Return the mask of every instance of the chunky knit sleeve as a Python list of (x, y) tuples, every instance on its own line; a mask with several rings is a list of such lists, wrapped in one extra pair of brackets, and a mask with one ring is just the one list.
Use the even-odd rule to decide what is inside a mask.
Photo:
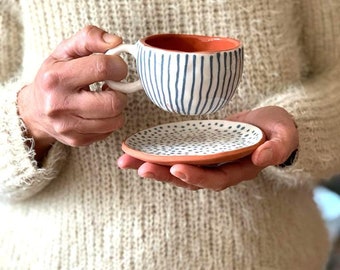
[(294, 116), (299, 132), (299, 149), (297, 158), (293, 165), (285, 168), (269, 167), (263, 173), (266, 177), (274, 180), (281, 184), (292, 186), (307, 184), (314, 185), (319, 181), (340, 172), (340, 45), (340, 2), (336, 0), (321, 1), (317, 0), (302, 0), (302, 9), (303, 27), (302, 34), (303, 52), (308, 60), (308, 74), (302, 81), (288, 86), (280, 93), (263, 101), (259, 106), (274, 105), (282, 106)]
[(10, 0), (3, 5), (0, 10), (0, 112), (1, 121), (0, 128), (0, 199), (13, 200), (21, 200), (29, 197), (41, 190), (44, 187), (60, 172), (66, 158), (68, 150), (66, 146), (56, 143), (52, 148), (43, 163), (43, 167), (38, 167), (34, 157), (34, 152), (33, 148), (27, 146), (35, 142), (26, 143), (28, 139), (24, 137), (24, 126), (17, 113), (17, 108), (16, 103), (17, 97), (17, 93), (24, 85), (20, 75), (20, 67), (22, 51), (21, 43), (22, 29), (20, 22), (16, 19), (20, 17), (18, 14), (18, 2)]

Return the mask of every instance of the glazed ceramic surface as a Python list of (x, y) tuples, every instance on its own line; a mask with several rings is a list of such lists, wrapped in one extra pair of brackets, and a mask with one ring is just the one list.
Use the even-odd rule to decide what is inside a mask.
[(184, 163), (202, 165), (210, 165), (228, 162), (241, 158), (250, 154), (264, 141), (264, 137), (263, 133), (259, 128), (249, 124), (222, 120), (195, 120), (193, 121), (188, 121), (165, 124), (157, 126), (144, 130), (138, 132), (129, 137), (123, 142), (122, 147), (123, 151), (132, 156), (145, 161), (166, 165), (172, 165), (178, 163)]
[[(185, 115), (201, 115), (215, 112), (224, 107), (233, 96), (241, 79), (243, 68), (243, 48), (241, 42), (232, 38), (176, 34), (160, 34), (147, 37), (138, 41), (136, 45), (132, 45), (124, 44), (106, 53), (115, 54), (122, 51), (127, 51), (136, 57), (136, 66), (140, 79), (140, 85), (136, 85), (136, 82), (129, 84), (125, 84), (114, 82), (107, 82), (111, 88), (125, 92), (143, 88), (151, 101), (164, 110)], [(130, 86), (136, 87), (131, 90)]]

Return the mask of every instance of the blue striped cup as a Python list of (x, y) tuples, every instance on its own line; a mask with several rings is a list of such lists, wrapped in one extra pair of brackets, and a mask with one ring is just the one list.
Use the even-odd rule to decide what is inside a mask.
[(106, 54), (115, 55), (124, 52), (132, 54), (136, 60), (136, 66), (139, 80), (130, 83), (106, 81), (110, 88), (127, 93), (131, 93), (143, 89), (152, 102), (164, 110), (185, 115), (199, 115), (213, 113), (224, 107), (233, 96), (241, 79), (243, 67), (243, 47), (240, 41), (232, 38), (181, 34), (158, 34), (141, 39), (135, 44), (123, 44), (106, 52)]

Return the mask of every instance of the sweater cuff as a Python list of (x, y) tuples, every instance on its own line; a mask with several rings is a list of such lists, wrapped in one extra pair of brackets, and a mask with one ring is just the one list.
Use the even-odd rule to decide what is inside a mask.
[(22, 200), (32, 196), (42, 189), (53, 179), (57, 176), (64, 164), (69, 148), (57, 142), (53, 145), (43, 163), (41, 168), (39, 168), (34, 158), (35, 154), (33, 147), (28, 147), (27, 140), (33, 140), (24, 137), (23, 124), (17, 113), (17, 92), (25, 85), (20, 82), (14, 82), (1, 87), (0, 88), (1, 93), (0, 110), (2, 120), (0, 127), (0, 152), (3, 153), (0, 158), (0, 198), (7, 200)]
[(297, 149), (293, 151), (286, 161), (281, 164), (278, 165), (278, 167), (283, 168), (288, 167), (293, 165), (297, 157), (298, 149)]

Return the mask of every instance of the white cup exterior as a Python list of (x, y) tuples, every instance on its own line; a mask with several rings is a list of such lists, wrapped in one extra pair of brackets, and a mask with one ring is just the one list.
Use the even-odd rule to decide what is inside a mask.
[(136, 59), (136, 67), (140, 80), (132, 83), (126, 83), (106, 81), (111, 88), (124, 92), (133, 92), (143, 88), (146, 94), (153, 103), (164, 110), (185, 115), (200, 115), (213, 113), (224, 107), (233, 96), (238, 86), (242, 76), (243, 66), (243, 48), (241, 45), (235, 49), (216, 52), (186, 52), (166, 50), (145, 45), (140, 40), (134, 45), (122, 45), (116, 49), (110, 50), (109, 54), (117, 54), (124, 51), (132, 54)]

